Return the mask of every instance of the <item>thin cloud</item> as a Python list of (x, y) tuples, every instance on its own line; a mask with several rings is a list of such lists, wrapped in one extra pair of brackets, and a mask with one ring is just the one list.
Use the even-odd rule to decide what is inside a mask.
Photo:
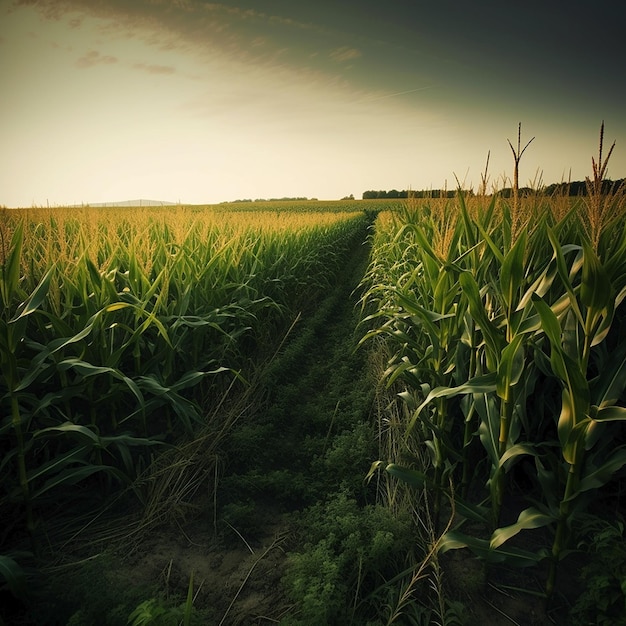
[(92, 50), (87, 53), (76, 61), (76, 66), (82, 69), (90, 68), (99, 65), (108, 65), (115, 64), (119, 61), (117, 58), (109, 55), (102, 55), (97, 51)]
[(346, 62), (354, 60), (362, 56), (361, 52), (357, 49), (344, 46), (343, 47), (337, 48), (333, 50), (329, 53), (330, 58), (338, 62)]
[(176, 69), (171, 66), (167, 66), (151, 64), (141, 63), (135, 63), (132, 67), (138, 70), (144, 71), (151, 74), (164, 75), (172, 74), (176, 73)]
[(359, 101), (360, 102), (369, 102), (381, 100), (421, 91), (432, 89), (434, 85), (425, 86), (409, 90), (402, 91), (390, 93), (372, 97), (366, 98)]

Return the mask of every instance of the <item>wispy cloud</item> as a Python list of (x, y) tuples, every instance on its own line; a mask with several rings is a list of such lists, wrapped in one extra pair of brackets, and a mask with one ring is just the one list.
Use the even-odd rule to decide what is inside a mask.
[(160, 65), (141, 63), (136, 63), (131, 66), (135, 69), (147, 72), (151, 74), (164, 75), (170, 74), (174, 74), (176, 71), (175, 67), (169, 66)]
[(359, 102), (371, 102), (395, 97), (403, 95), (431, 89), (435, 86), (433, 85), (428, 85), (421, 87), (417, 88), (408, 90), (382, 94), (371, 97), (364, 98)]
[(116, 57), (108, 55), (101, 55), (98, 51), (92, 50), (81, 57), (76, 61), (76, 66), (82, 69), (93, 67), (97, 65), (108, 65), (115, 64), (119, 61)]
[(362, 56), (361, 52), (357, 49), (344, 46), (332, 50), (329, 54), (330, 58), (338, 62), (346, 62), (354, 60)]

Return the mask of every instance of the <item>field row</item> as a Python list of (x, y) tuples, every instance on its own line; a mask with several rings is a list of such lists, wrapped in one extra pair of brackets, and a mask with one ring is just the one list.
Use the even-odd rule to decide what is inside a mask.
[[(409, 205), (400, 213), (381, 213), (377, 222), (371, 263), (364, 284), (365, 342), (383, 339), (390, 356), (383, 382), (397, 393), (398, 404), (384, 428), (379, 467), (387, 469), (386, 500), (396, 498), (397, 481), (433, 491), (437, 518), (451, 501), (458, 517), (439, 543), (440, 552), (465, 546), (490, 563), (501, 562), (523, 565), (547, 562), (546, 595), (554, 592), (558, 562), (575, 543), (591, 507), (612, 506), (600, 496), (610, 494), (626, 462), (626, 439), (621, 422), (626, 421), (626, 367), (625, 316), (621, 306), (626, 294), (626, 231), (624, 194), (619, 193), (574, 199), (527, 198), (511, 203), (501, 198), (440, 200)], [(520, 544), (520, 531), (532, 531), (538, 538)]]
[(368, 220), (364, 213), (259, 213), (220, 212), (180, 209), (89, 209), (5, 211), (1, 217), (0, 295), (3, 303), (0, 321), (0, 402), (3, 417), (0, 426), (1, 510), (5, 519), (23, 520), (32, 534), (39, 512), (75, 484), (74, 497), (96, 481), (103, 492), (131, 482), (146, 466), (155, 450), (206, 425), (207, 417), (233, 384), (245, 385), (258, 363), (274, 354), (282, 334), (300, 311), (312, 307), (318, 294), (327, 287), (352, 246), (364, 241)]

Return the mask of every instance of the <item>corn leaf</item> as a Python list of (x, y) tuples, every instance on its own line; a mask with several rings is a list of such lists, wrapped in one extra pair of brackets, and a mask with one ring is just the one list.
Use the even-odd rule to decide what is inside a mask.
[(408, 436), (413, 428), (422, 410), (433, 400), (437, 398), (446, 398), (464, 394), (474, 394), (489, 393), (495, 391), (496, 385), (496, 372), (476, 377), (459, 386), (453, 387), (437, 387), (430, 392), (422, 404), (418, 407), (409, 424), (406, 431), (406, 436)]
[(495, 548), (492, 548), (489, 540), (476, 538), (457, 531), (450, 531), (443, 536), (438, 545), (438, 552), (444, 553), (452, 549), (468, 548), (475, 555), (489, 563), (504, 563), (518, 567), (527, 567), (536, 565), (549, 556), (547, 550), (541, 550), (533, 552), (508, 546)]
[(502, 261), (500, 276), (500, 284), (502, 296), (507, 307), (513, 307), (518, 293), (524, 278), (524, 258), (527, 242), (527, 236), (526, 231), (522, 231), (514, 245), (504, 257)]
[(607, 484), (626, 463), (626, 450), (623, 446), (613, 451), (607, 460), (598, 468), (594, 468), (583, 475), (580, 482), (578, 492), (572, 496), (575, 497), (581, 492), (599, 488)]
[(8, 312), (13, 300), (17, 295), (20, 277), (20, 266), (23, 242), (23, 224), (19, 223), (12, 236), (10, 246), (10, 251), (6, 260), (0, 267), (0, 286), (3, 306), (4, 310)]
[(525, 509), (519, 514), (517, 522), (508, 526), (496, 529), (492, 534), (490, 541), (490, 548), (494, 549), (499, 547), (508, 540), (523, 530), (539, 528), (547, 525), (555, 521), (553, 517), (545, 514), (533, 507)]
[(585, 243), (583, 247), (584, 252), (582, 278), (580, 286), (580, 298), (582, 303), (590, 309), (597, 310), (601, 310), (607, 307), (612, 296), (612, 286), (605, 270), (602, 266), (595, 252), (589, 243)]
[(515, 336), (511, 342), (503, 351), (497, 372), (496, 381), (496, 390), (499, 397), (508, 402), (512, 399), (512, 389), (519, 381), (524, 369), (525, 361), (523, 340), (524, 336), (520, 334)]
[(15, 322), (31, 314), (39, 308), (45, 299), (48, 293), (51, 278), (55, 270), (55, 266), (52, 266), (46, 273), (30, 296), (24, 303), (18, 315), (11, 320), (11, 322)]

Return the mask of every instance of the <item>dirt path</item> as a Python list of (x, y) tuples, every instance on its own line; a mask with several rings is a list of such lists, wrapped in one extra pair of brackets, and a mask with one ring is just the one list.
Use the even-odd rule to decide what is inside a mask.
[(159, 582), (166, 595), (185, 597), (192, 571), (196, 596), (194, 605), (210, 624), (273, 624), (298, 610), (288, 598), (281, 583), (289, 552), (298, 548), (299, 539), (294, 528), (293, 516), (347, 482), (360, 489), (375, 450), (367, 439), (360, 450), (347, 440), (344, 446), (350, 450), (350, 459), (338, 447), (368, 420), (372, 386), (367, 383), (363, 353), (355, 352), (358, 294), (354, 293), (367, 266), (369, 247), (365, 241), (358, 241), (323, 299), (303, 313), (280, 354), (263, 377), (258, 398), (239, 422), (226, 442), (217, 497), (217, 516), (206, 508), (211, 502), (199, 502), (200, 510), (187, 523), (159, 529), (145, 537), (125, 562), (123, 574), (138, 583)]

